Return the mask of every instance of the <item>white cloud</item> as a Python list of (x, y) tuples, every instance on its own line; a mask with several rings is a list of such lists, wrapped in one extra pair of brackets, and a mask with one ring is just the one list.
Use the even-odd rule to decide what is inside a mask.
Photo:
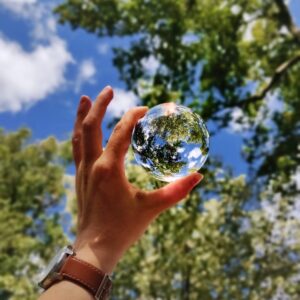
[(64, 75), (67, 65), (73, 61), (72, 55), (68, 51), (65, 41), (58, 36), (56, 32), (56, 22), (52, 13), (52, 4), (45, 2), (34, 0), (0, 0), (0, 5), (18, 17), (29, 23), (31, 27), (30, 40), (31, 51), (27, 51), (16, 41), (11, 40), (0, 33), (0, 66), (1, 70), (5, 70), (0, 73), (0, 88), (2, 94), (0, 100), (0, 112), (6, 111), (17, 112), (23, 108), (29, 107), (37, 102), (42, 100), (50, 94), (54, 92), (66, 82)]
[(26, 15), (28, 12), (28, 7), (29, 9), (32, 5), (37, 3), (37, 0), (0, 0), (0, 5), (4, 6), (7, 9), (16, 14), (21, 15)]
[(100, 43), (99, 45), (98, 43), (97, 49), (99, 54), (104, 55), (108, 53), (110, 48), (109, 44), (105, 43)]
[(185, 150), (186, 149), (182, 147), (178, 147), (177, 150), (178, 153), (183, 153)]
[(94, 83), (94, 77), (96, 73), (96, 68), (94, 63), (92, 59), (86, 59), (82, 61), (79, 67), (79, 72), (76, 79), (75, 84), (75, 92), (79, 92), (81, 88), (84, 83)]
[(43, 21), (39, 20), (36, 21), (33, 29), (31, 33), (32, 37), (36, 40), (48, 40), (50, 36), (56, 33), (56, 20), (53, 18), (55, 17), (49, 17)]
[(132, 92), (117, 88), (114, 88), (114, 98), (110, 103), (107, 110), (107, 113), (114, 117), (120, 118), (123, 114), (131, 108), (136, 106), (139, 105), (139, 101), (136, 95)]
[(151, 75), (154, 75), (159, 67), (160, 63), (152, 54), (150, 57), (142, 59), (142, 65), (145, 70)]
[(190, 161), (188, 164), (188, 168), (190, 169), (196, 167), (196, 166), (198, 162), (199, 161), (193, 160), (195, 161)]
[(197, 159), (202, 155), (202, 153), (199, 147), (197, 147), (190, 151), (189, 155), (188, 153), (188, 158), (189, 160), (194, 158)]
[(9, 0), (0, 0), (0, 4), (10, 11), (19, 17), (30, 21), (32, 27), (31, 34), (33, 41), (38, 40), (49, 40), (49, 38), (56, 34), (56, 21), (52, 13), (52, 5), (45, 3), (39, 2), (36, 0), (17, 0), (13, 1)]
[(0, 112), (7, 111), (17, 112), (24, 107), (28, 107), (44, 98), (49, 94), (59, 88), (65, 81), (64, 74), (67, 64), (71, 62), (72, 58), (70, 54), (67, 50), (64, 41), (58, 38), (53, 38), (48, 46), (39, 45), (32, 52), (26, 52), (17, 42), (6, 39), (0, 36), (0, 68), (3, 72), (0, 72), (0, 88), (1, 92), (0, 103)]
[(24, 19), (29, 21), (32, 27), (31, 31), (32, 41), (34, 43), (41, 40), (47, 41), (56, 34), (56, 21), (54, 17), (52, 12), (53, 4), (48, 3), (35, 0), (0, 0), (0, 4), (5, 8), (17, 16)]
[(231, 116), (231, 121), (229, 122), (229, 126), (228, 128), (229, 132), (233, 133), (236, 132), (241, 132), (244, 130), (248, 129), (249, 125), (248, 126), (243, 112), (242, 109), (235, 107), (236, 108), (232, 109)]

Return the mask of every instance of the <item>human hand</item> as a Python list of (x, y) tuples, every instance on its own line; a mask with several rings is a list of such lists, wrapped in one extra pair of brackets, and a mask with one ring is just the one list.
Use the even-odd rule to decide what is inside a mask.
[(105, 149), (102, 148), (102, 135), (101, 125), (106, 109), (113, 97), (113, 91), (111, 87), (106, 87), (97, 97), (94, 103), (86, 96), (82, 97), (79, 106), (72, 140), (74, 157), (76, 168), (76, 189), (78, 204), (78, 229), (77, 236), (74, 246), (79, 257), (101, 269), (107, 273), (111, 273), (123, 254), (133, 243), (139, 239), (149, 225), (159, 214), (187, 196), (196, 184), (200, 182), (203, 176), (198, 173), (191, 174), (154, 191), (143, 191), (129, 183), (125, 175), (124, 159), (130, 144), (132, 131), (136, 123), (147, 111), (148, 107), (137, 107), (130, 110), (126, 113), (115, 127)]

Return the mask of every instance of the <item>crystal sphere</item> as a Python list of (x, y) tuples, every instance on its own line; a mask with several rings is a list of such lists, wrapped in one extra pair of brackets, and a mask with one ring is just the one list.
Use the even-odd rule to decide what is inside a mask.
[(162, 181), (170, 182), (199, 170), (203, 165), (208, 157), (209, 143), (209, 134), (203, 121), (199, 115), (193, 112), (190, 108), (170, 102), (158, 105), (150, 109), (143, 118), (138, 121), (132, 133), (131, 143), (136, 161), (140, 165), (156, 178)]

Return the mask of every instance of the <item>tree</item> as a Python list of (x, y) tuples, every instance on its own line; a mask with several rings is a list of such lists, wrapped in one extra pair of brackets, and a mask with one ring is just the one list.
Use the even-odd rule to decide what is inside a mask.
[(59, 144), (55, 139), (51, 137), (36, 144), (29, 144), (30, 132), (26, 128), (12, 133), (6, 133), (0, 129), (0, 252), (0, 299), (37, 299), (37, 288), (36, 281), (38, 272), (51, 257), (56, 248), (67, 242), (61, 225), (61, 218), (60, 207), (63, 203), (64, 188), (63, 183), (64, 170), (63, 166), (68, 160), (68, 144)]
[[(298, 255), (299, 251), (299, 222), (287, 216), (280, 207), (285, 205), (287, 199), (278, 197), (276, 206), (270, 205), (264, 200), (264, 205), (269, 205), (267, 209), (245, 209), (245, 205), (249, 200), (251, 189), (247, 184), (245, 176), (232, 178), (230, 172), (223, 171), (223, 175), (215, 177), (215, 171), (205, 171), (206, 182), (182, 204), (161, 215), (149, 229), (141, 241), (127, 253), (115, 272), (114, 283), (114, 299), (272, 299), (277, 295), (281, 299), (281, 292), (289, 294), (293, 300), (299, 297), (299, 282), (297, 278), (299, 271)], [(131, 181), (146, 189), (155, 186), (156, 182), (148, 176), (146, 172), (130, 162), (132, 158), (128, 158), (127, 175)], [(261, 195), (263, 199), (267, 196)]]
[[(114, 49), (115, 55), (114, 62), (127, 86), (143, 99), (143, 103), (151, 106), (179, 98), (182, 103), (188, 103), (207, 120), (214, 120), (219, 127), (227, 126), (233, 116), (232, 111), (244, 110), (240, 123), (250, 123), (253, 138), (248, 140), (245, 158), (250, 162), (263, 155), (265, 164), (261, 163), (260, 174), (273, 173), (272, 165), (277, 168), (277, 162), (270, 164), (268, 160), (278, 159), (282, 151), (296, 157), (297, 120), (296, 113), (299, 109), (299, 88), (296, 82), (300, 64), (299, 41), (300, 31), (293, 22), (290, 13), (283, 0), (270, 1), (255, 0), (177, 1), (170, 0), (158, 1), (133, 0), (129, 1), (104, 1), (88, 1), (83, 4), (79, 1), (66, 1), (56, 9), (62, 22), (69, 22), (74, 28), (81, 27), (100, 36), (134, 37), (129, 49), (120, 47)], [(284, 106), (281, 112), (270, 112), (266, 96), (276, 92), (277, 100), (283, 102)], [(155, 72), (151, 73), (145, 64), (149, 59), (156, 60), (159, 64)], [(264, 146), (271, 138), (274, 144), (271, 150), (266, 150)], [(272, 122), (271, 128), (263, 121), (265, 117)], [(288, 151), (282, 149), (284, 144), (290, 145)], [(291, 165), (295, 166), (300, 161), (294, 161)], [(285, 137), (284, 141), (276, 137)]]
[[(85, 1), (65, 0), (56, 10), (62, 23), (69, 23), (74, 28), (81, 27), (100, 36), (115, 36), (130, 39), (130, 48), (114, 47), (114, 63), (128, 88), (136, 93), (145, 105), (151, 106), (168, 101), (176, 101), (189, 106), (218, 129), (229, 127), (232, 122), (238, 123), (242, 129), (240, 133), (244, 138), (243, 156), (249, 165), (249, 174), (244, 177), (232, 178), (231, 172), (211, 156), (205, 171), (206, 181), (186, 202), (160, 217), (147, 234), (128, 254), (116, 272), (114, 299), (285, 299), (298, 299), (300, 295), (299, 286), (299, 232), (299, 218), (295, 213), (299, 188), (295, 180), (299, 164), (299, 134), (300, 88), (298, 82), (300, 75), (300, 30), (296, 25), (284, 0), (149, 0), (133, 0), (121, 1), (93, 0)], [(138, 185), (148, 188), (158, 185), (133, 164), (128, 164), (129, 178)], [(147, 68), (151, 61), (156, 68)]]

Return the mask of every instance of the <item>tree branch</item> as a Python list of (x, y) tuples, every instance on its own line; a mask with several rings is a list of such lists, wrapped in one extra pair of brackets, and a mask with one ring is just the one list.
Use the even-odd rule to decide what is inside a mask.
[(299, 44), (300, 42), (300, 30), (296, 25), (294, 22), (289, 10), (287, 6), (284, 1), (285, 0), (275, 0), (275, 2), (280, 12), (279, 12), (281, 19), (282, 17), (283, 22), (287, 27), (290, 32), (294, 37), (297, 41)]
[[(238, 104), (234, 104), (231, 106), (237, 106), (244, 107), (249, 104), (263, 99), (267, 94), (281, 79), (286, 73), (288, 69), (292, 67), (300, 61), (300, 52), (297, 55), (290, 59), (286, 61), (277, 67), (272, 77), (266, 86), (257, 94), (245, 99)], [(275, 2), (280, 12), (279, 11), (280, 16), (290, 32), (294, 37), (297, 42), (300, 43), (300, 29), (296, 26), (290, 13), (289, 9), (283, 0), (275, 0)]]
[(251, 103), (261, 100), (262, 100), (273, 87), (278, 84), (282, 77), (286, 74), (288, 70), (299, 62), (300, 62), (300, 53), (297, 54), (297, 55), (290, 59), (286, 61), (277, 67), (272, 77), (265, 87), (257, 94), (256, 94), (245, 99), (240, 102), (227, 106), (224, 108), (233, 107), (244, 107)]

